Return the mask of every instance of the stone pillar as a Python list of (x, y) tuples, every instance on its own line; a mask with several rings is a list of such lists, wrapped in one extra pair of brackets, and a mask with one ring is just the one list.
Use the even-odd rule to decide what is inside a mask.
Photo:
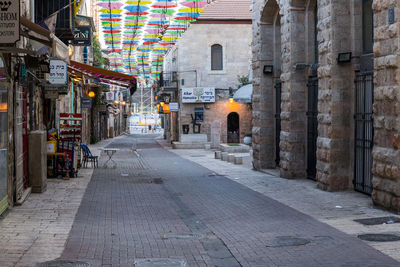
[(221, 141), (221, 123), (217, 121), (214, 121), (211, 126), (211, 136), (210, 141), (211, 139), (211, 147), (215, 149), (218, 149)]
[(336, 62), (339, 52), (348, 52), (352, 51), (352, 42), (350, 4), (351, 1), (345, 0), (336, 0), (334, 1), (318, 1), (318, 24), (319, 64), (318, 75), (319, 79), (318, 98), (318, 129), (317, 152), (317, 175), (318, 187), (325, 190), (332, 191), (343, 190), (348, 188), (350, 184), (350, 178), (354, 172), (350, 154), (352, 150), (351, 141), (354, 135), (352, 113), (354, 87), (354, 71), (351, 63), (340, 64)]
[[(373, 188), (372, 199), (375, 204), (398, 212), (400, 211), (400, 126), (399, 120), (400, 112), (400, 64), (399, 37), (400, 27), (398, 14), (400, 5), (398, 1), (374, 1), (373, 7), (374, 11), (374, 84), (374, 135), (373, 164)], [(388, 19), (389, 8), (394, 8), (395, 20), (393, 24), (389, 24)]]
[(305, 178), (305, 153), (306, 131), (306, 68), (301, 68), (295, 69), (295, 66), (306, 63), (305, 52), (305, 8), (292, 7), (285, 10), (282, 20), (282, 73), (281, 77), (282, 85), (282, 101), (280, 146), (281, 150), (281, 160), (280, 164), (281, 170), (281, 176), (287, 178)]
[(273, 97), (274, 83), (272, 74), (264, 74), (263, 69), (264, 65), (273, 65), (273, 36), (274, 30), (272, 22), (274, 13), (273, 10), (276, 6), (269, 7), (270, 1), (264, 7), (264, 1), (256, 0), (253, 4), (253, 21), (258, 22), (253, 24), (252, 64), (253, 70), (253, 98), (252, 102), (253, 108), (253, 117), (252, 142), (254, 166), (258, 169), (275, 168), (274, 149), (274, 101)]

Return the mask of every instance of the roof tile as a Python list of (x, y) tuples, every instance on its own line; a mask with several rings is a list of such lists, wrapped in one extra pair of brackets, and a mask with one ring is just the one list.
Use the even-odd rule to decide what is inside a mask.
[(204, 12), (200, 15), (199, 20), (252, 20), (252, 15), (250, 10), (251, 6), (250, 0), (216, 0), (208, 5), (204, 8)]

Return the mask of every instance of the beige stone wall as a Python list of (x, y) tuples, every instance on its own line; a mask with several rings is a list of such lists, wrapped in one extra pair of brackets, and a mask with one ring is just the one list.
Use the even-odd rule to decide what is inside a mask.
[(252, 114), (250, 106), (246, 104), (235, 103), (229, 103), (228, 98), (226, 97), (217, 97), (218, 99), (217, 103), (203, 104), (182, 104), (180, 111), (180, 128), (179, 130), (182, 135), (182, 125), (187, 124), (190, 126), (190, 132), (188, 133), (193, 133), (191, 114), (194, 116), (194, 111), (195, 107), (204, 107), (204, 122), (199, 122), (201, 125), (201, 134), (207, 134), (209, 142), (211, 139), (211, 126), (213, 122), (219, 122), (221, 126), (221, 143), (227, 143), (227, 118), (229, 113), (234, 112), (239, 113), (240, 141), (243, 144), (243, 139), (246, 134), (250, 134), (252, 129), (251, 123), (252, 119)]
[[(318, 186), (323, 189), (331, 191), (342, 190), (349, 188), (353, 176), (353, 172), (354, 120), (351, 114), (354, 114), (354, 81), (357, 68), (357, 59), (353, 59), (352, 63), (337, 64), (337, 57), (340, 52), (352, 52), (353, 56), (360, 57), (360, 41), (354, 34), (361, 31), (358, 10), (360, 2), (357, 6), (353, 5), (358, 1), (337, 0), (334, 4), (324, 1), (318, 2), (318, 22), (319, 62), (318, 72), (319, 82), (318, 112), (317, 173)], [(358, 39), (358, 42), (353, 41)]]
[[(374, 1), (373, 7), (374, 9), (374, 52), (375, 60), (374, 81), (375, 85), (374, 92), (374, 131), (373, 168), (373, 183), (374, 189), (372, 197), (375, 204), (394, 210), (400, 212), (400, 136), (400, 126), (399, 122), (400, 108), (399, 102), (400, 98), (399, 41), (399, 1)], [(389, 8), (394, 8), (395, 12), (395, 23), (389, 25), (387, 16)]]
[[(177, 71), (181, 87), (188, 87), (195, 86), (223, 88), (237, 88), (239, 83), (237, 77), (239, 75), (249, 75), (250, 71), (251, 45), (251, 24), (193, 24), (184, 34), (177, 44), (167, 55), (165, 59), (164, 72)], [(211, 71), (211, 46), (215, 44), (220, 44), (223, 48), (223, 71)], [(184, 82), (182, 85), (182, 78)]]
[[(253, 23), (252, 59), (253, 79), (253, 118), (252, 123), (253, 155), (254, 165), (257, 169), (270, 168), (275, 168), (275, 139), (276, 141), (274, 122), (274, 111), (276, 107), (274, 99), (274, 81), (280, 76), (281, 54), (281, 49), (280, 44), (277, 44), (280, 39), (281, 33), (281, 13), (282, 5), (273, 1), (254, 0), (252, 9)], [(264, 65), (274, 65), (274, 74), (264, 74), (263, 69)]]
[[(241, 143), (243, 140), (244, 134), (251, 134), (251, 110), (248, 105), (228, 102), (228, 88), (238, 89), (239, 85), (238, 76), (249, 75), (251, 66), (251, 41), (252, 27), (250, 23), (236, 24), (225, 23), (221, 24), (207, 24), (195, 23), (187, 30), (177, 44), (168, 53), (164, 61), (164, 72), (168, 73), (176, 70), (178, 77), (178, 87), (213, 87), (217, 89), (216, 91), (226, 91), (215, 98), (217, 103), (203, 104), (184, 104), (180, 103), (180, 109), (178, 121), (178, 131), (181, 136), (183, 124), (190, 124), (190, 133), (192, 133), (192, 120), (190, 114), (194, 114), (194, 107), (202, 107), (207, 106), (204, 110), (204, 122), (201, 122), (201, 133), (207, 134), (210, 141), (211, 125), (214, 121), (219, 121), (222, 129), (221, 138), (221, 142), (227, 142), (227, 117), (230, 112), (239, 112), (240, 120)], [(219, 71), (211, 70), (211, 45), (218, 44), (223, 47), (223, 70)]]
[[(349, 188), (353, 177), (354, 123), (354, 84), (355, 74), (359, 69), (359, 58), (361, 54), (361, 0), (349, 1), (344, 0), (330, 1), (308, 1), (268, 0), (268, 1), (253, 1), (253, 69), (254, 73), (253, 86), (253, 145), (255, 165), (261, 168), (274, 166), (273, 159), (276, 143), (275, 127), (273, 117), (277, 103), (274, 99), (274, 82), (277, 77), (282, 81), (280, 149), (280, 164), (281, 176), (289, 178), (305, 178), (308, 158), (307, 133), (308, 80), (310, 76), (318, 75), (318, 127), (317, 154), (317, 178), (319, 187), (331, 191)], [(352, 52), (353, 58), (351, 63), (337, 64), (337, 55), (342, 52)], [(317, 40), (318, 58), (315, 58), (314, 13), (315, 5), (318, 5)], [(263, 75), (262, 68), (267, 64), (272, 64), (275, 70), (272, 76)], [(304, 68), (295, 68), (302, 64)]]

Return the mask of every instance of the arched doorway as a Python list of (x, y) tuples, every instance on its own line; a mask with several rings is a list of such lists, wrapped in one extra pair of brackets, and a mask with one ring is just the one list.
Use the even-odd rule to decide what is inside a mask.
[(230, 143), (240, 143), (240, 135), (239, 118), (239, 114), (235, 112), (232, 112), (228, 114), (227, 121), (227, 142)]

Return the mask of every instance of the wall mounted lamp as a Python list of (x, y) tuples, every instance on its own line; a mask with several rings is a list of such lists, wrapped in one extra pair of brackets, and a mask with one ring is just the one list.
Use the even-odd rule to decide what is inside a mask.
[(272, 74), (273, 72), (273, 65), (264, 65), (263, 69), (263, 73), (266, 74)]
[(346, 52), (344, 53), (340, 53), (339, 52), (338, 57), (337, 59), (338, 63), (346, 63), (351, 62), (352, 52)]

